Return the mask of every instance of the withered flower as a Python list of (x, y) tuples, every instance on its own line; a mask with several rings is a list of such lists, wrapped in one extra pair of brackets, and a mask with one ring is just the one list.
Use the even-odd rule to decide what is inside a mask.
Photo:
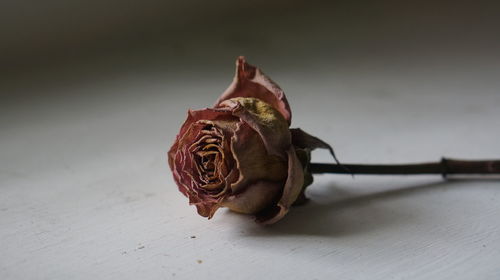
[(239, 57), (236, 62), (236, 74), (232, 83), (216, 102), (213, 108), (189, 111), (188, 116), (168, 154), (168, 161), (179, 189), (197, 209), (201, 216), (211, 218), (219, 207), (226, 207), (237, 212), (255, 215), (258, 222), (270, 224), (280, 220), (286, 214), (293, 203), (305, 199), (303, 192), (306, 186), (312, 182), (312, 177), (308, 170), (310, 150), (317, 148), (332, 149), (328, 144), (298, 129), (288, 129), (291, 122), (291, 111), (284, 92), (259, 69), (246, 63), (244, 57)]
[[(283, 218), (291, 206), (305, 201), (304, 189), (313, 181), (312, 174), (322, 173), (391, 175), (440, 174), (445, 178), (451, 175), (500, 175), (500, 160), (467, 161), (442, 158), (440, 162), (389, 165), (339, 164), (330, 146), (321, 140), (304, 132), (300, 129), (290, 129), (291, 113), (289, 105), (283, 91), (257, 68), (246, 63), (242, 56), (236, 61), (236, 75), (231, 85), (219, 98), (213, 107), (188, 112), (188, 116), (168, 154), (168, 161), (179, 189), (197, 208), (200, 215), (211, 218), (219, 207), (227, 207), (236, 212), (255, 215), (258, 222), (266, 224), (272, 224)], [(335, 160), (337, 164), (310, 163), (310, 152), (317, 148), (328, 149)]]

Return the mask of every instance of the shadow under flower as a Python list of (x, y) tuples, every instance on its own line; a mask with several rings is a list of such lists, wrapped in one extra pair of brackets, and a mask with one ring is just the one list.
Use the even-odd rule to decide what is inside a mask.
[[(270, 237), (288, 235), (326, 236), (337, 237), (364, 233), (393, 227), (395, 228), (410, 225), (419, 222), (418, 211), (414, 210), (415, 205), (406, 205), (402, 207), (396, 207), (384, 201), (427, 191), (442, 191), (450, 187), (466, 186), (469, 180), (452, 180), (421, 184), (373, 193), (359, 195), (350, 193), (337, 185), (329, 186), (328, 195), (340, 198), (327, 203), (321, 203), (311, 200), (304, 205), (293, 207), (284, 219), (276, 224), (269, 226), (263, 226), (255, 224), (248, 225), (248, 220), (242, 221), (245, 235), (263, 237)], [(239, 215), (233, 213), (228, 215)]]

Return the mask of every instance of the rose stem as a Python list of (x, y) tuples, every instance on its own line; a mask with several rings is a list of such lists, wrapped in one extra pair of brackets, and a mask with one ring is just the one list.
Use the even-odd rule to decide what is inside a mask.
[(350, 164), (336, 164), (314, 163), (310, 163), (310, 170), (312, 174), (331, 173), (341, 174), (362, 175), (412, 175), (439, 174), (446, 178), (447, 175), (471, 175), (494, 174), (500, 174), (500, 160), (483, 160), (477, 161), (463, 160), (459, 160), (442, 158), (440, 162), (409, 164)]

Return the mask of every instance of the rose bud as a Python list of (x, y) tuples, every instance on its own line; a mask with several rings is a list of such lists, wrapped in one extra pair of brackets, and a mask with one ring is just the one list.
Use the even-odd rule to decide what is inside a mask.
[(304, 188), (312, 182), (312, 177), (308, 170), (311, 149), (326, 148), (333, 152), (328, 144), (298, 129), (288, 129), (291, 122), (291, 110), (283, 91), (257, 68), (246, 63), (242, 56), (236, 61), (236, 75), (231, 85), (219, 98), (213, 107), (199, 110), (189, 110), (188, 116), (168, 153), (168, 161), (179, 190), (189, 198), (189, 203), (196, 206), (199, 214), (210, 219), (219, 207), (227, 207), (236, 212), (255, 215), (257, 221), (266, 224), (274, 223), (282, 218), (288, 211), (291, 205), (305, 200)]

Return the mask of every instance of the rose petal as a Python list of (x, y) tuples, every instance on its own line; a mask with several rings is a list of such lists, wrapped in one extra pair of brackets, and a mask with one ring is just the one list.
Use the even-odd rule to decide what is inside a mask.
[(191, 153), (189, 151), (189, 142), (185, 143), (191, 139), (195, 139), (199, 136), (201, 126), (195, 123), (196, 124), (191, 124), (182, 136), (183, 137), (178, 136), (176, 141), (174, 145), (171, 149), (168, 154), (170, 167), (173, 173), (174, 179), (178, 185), (179, 189), (184, 195), (189, 196), (192, 191), (190, 187), (194, 179), (192, 176), (196, 170), (195, 170)]
[[(175, 154), (177, 151), (181, 140), (185, 135), (188, 130), (194, 122), (201, 120), (235, 120), (231, 113), (231, 111), (226, 108), (219, 108), (215, 109), (211, 108), (205, 108), (207, 109), (195, 110), (189, 110), (187, 118), (181, 127), (179, 134), (177, 135), (173, 145), (170, 149), (168, 153), (168, 159), (170, 168), (173, 170), (173, 161)], [(196, 140), (191, 138), (186, 141), (192, 141)]]
[(214, 107), (218, 107), (223, 101), (237, 97), (250, 97), (257, 98), (273, 106), (276, 110), (280, 112), (290, 126), (291, 120), (291, 110), (283, 90), (257, 68), (245, 62), (245, 58), (241, 56), (236, 60), (236, 73), (233, 81), (223, 94), (217, 100)]
[(285, 184), (282, 195), (277, 204), (273, 207), (268, 209), (257, 215), (257, 222), (264, 224), (271, 224), (275, 223), (284, 217), (288, 211), (291, 205), (296, 201), (302, 190), (303, 185), (304, 181), (304, 177), (303, 168), (297, 156), (293, 147), (292, 147), (287, 151), (288, 159), (288, 177)]
[(291, 136), (286, 122), (280, 114), (272, 107), (268, 104), (256, 98), (235, 98), (224, 101), (221, 105), (231, 109), (233, 115), (238, 117), (247, 124), (259, 134), (269, 154), (279, 156), (286, 159), (286, 151), (291, 144)]
[(269, 155), (259, 134), (246, 123), (240, 123), (231, 141), (231, 149), (233, 153), (233, 157), (236, 161), (239, 172), (239, 177), (238, 181), (231, 185), (232, 192), (236, 194), (249, 187), (248, 185), (257, 179), (261, 180), (277, 182), (284, 182), (287, 177), (288, 168), (286, 160), (276, 156)]
[[(188, 116), (168, 153), (168, 159), (174, 178), (181, 192), (189, 198), (190, 204), (195, 205), (200, 215), (206, 217), (211, 218), (219, 207), (223, 192), (229, 189), (230, 183), (236, 182), (237, 176), (237, 172), (230, 172), (225, 178), (221, 168), (219, 172), (227, 187), (221, 192), (215, 196), (209, 193), (211, 191), (200, 188), (200, 178), (196, 178), (197, 170), (197, 164), (193, 156), (197, 147), (191, 147), (197, 141), (205, 141), (206, 137), (201, 136), (203, 132), (213, 136), (222, 137), (226, 139), (221, 147), (230, 147), (230, 141), (233, 133), (228, 131), (234, 130), (239, 119), (232, 115), (232, 111), (226, 108), (222, 108), (214, 109), (210, 108), (188, 112)], [(216, 131), (204, 131), (203, 129), (208, 124), (216, 124), (222, 131), (224, 135)], [(220, 161), (231, 161), (232, 159), (230, 151), (228, 152), (229, 157)]]
[(284, 182), (280, 182), (259, 181), (248, 186), (244, 192), (234, 195), (227, 197), (221, 204), (222, 206), (227, 207), (233, 211), (240, 213), (249, 214), (254, 214), (262, 210), (267, 207), (272, 203), (277, 200), (277, 196), (281, 193), (280, 192)]
[(220, 208), (220, 204), (219, 206), (217, 202), (215, 203), (205, 202), (202, 202), (198, 203), (190, 203), (195, 205), (197, 209), (198, 214), (201, 216), (206, 217), (209, 219), (211, 219), (215, 213), (218, 208)]

